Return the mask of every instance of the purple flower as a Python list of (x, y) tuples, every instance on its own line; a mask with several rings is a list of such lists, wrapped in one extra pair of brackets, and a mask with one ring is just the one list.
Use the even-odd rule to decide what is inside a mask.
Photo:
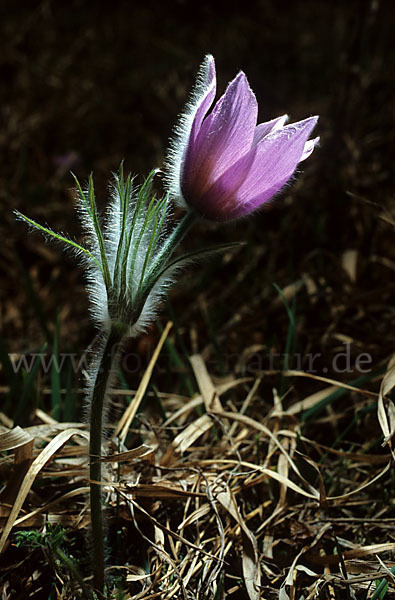
[(214, 59), (209, 54), (202, 64), (191, 99), (175, 131), (175, 138), (171, 143), (166, 166), (166, 180), (170, 193), (182, 205), (193, 209), (208, 219), (225, 221), (241, 217), (257, 209), (275, 195), (291, 178), (298, 164), (311, 154), (319, 138), (308, 139), (319, 117), (315, 116), (286, 126), (287, 115), (257, 125), (258, 104), (244, 73), (240, 72), (229, 84), (225, 92), (207, 116), (216, 94), (216, 76)]

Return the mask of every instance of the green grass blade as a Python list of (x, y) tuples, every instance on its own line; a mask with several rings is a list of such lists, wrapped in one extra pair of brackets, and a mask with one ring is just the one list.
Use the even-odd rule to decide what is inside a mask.
[[(304, 422), (310, 421), (312, 419), (317, 417), (327, 406), (343, 396), (350, 393), (350, 391), (344, 388), (340, 388), (334, 392), (330, 394), (315, 405), (301, 414), (301, 421)], [(352, 386), (357, 387), (360, 385), (365, 383), (378, 376), (377, 372), (366, 374), (352, 380), (346, 383)]]
[(8, 349), (3, 341), (0, 337), (0, 362), (2, 366), (2, 370), (4, 374), (6, 383), (9, 386), (11, 386), (16, 374), (15, 373), (9, 356)]
[(32, 280), (29, 273), (26, 269), (23, 263), (16, 252), (16, 258), (25, 286), (26, 291), (30, 304), (34, 310), (37, 320), (41, 328), (44, 337), (48, 343), (51, 343), (51, 335), (49, 329), (47, 325), (47, 318), (44, 311), (40, 298), (34, 287)]
[(285, 351), (285, 360), (284, 369), (288, 369), (292, 368), (288, 361), (288, 357), (290, 353), (294, 350), (296, 335), (295, 307), (296, 301), (296, 297), (294, 295), (292, 309), (290, 306), (282, 291), (276, 283), (273, 283), (273, 287), (276, 289), (285, 308), (288, 316), (289, 322)]
[(9, 391), (6, 394), (4, 403), (1, 410), (6, 414), (9, 412), (11, 417), (13, 414), (14, 407), (18, 405), (22, 384), (22, 380), (19, 373), (14, 370), (6, 344), (0, 338), (0, 362), (5, 379), (5, 383), (9, 387)]
[[(169, 355), (170, 359), (170, 368), (172, 364), (179, 374), (180, 378), (182, 384), (186, 390), (188, 396), (192, 397), (197, 391), (196, 387), (192, 379), (188, 374), (188, 370), (186, 367), (186, 363), (189, 369), (189, 359), (185, 364), (182, 359), (176, 347), (172, 341), (169, 337), (167, 337), (164, 344), (164, 347)], [(163, 328), (159, 322), (157, 322), (157, 326), (161, 334), (163, 333)], [(198, 409), (199, 415), (202, 414), (200, 409)], [(188, 360), (188, 354), (187, 357)]]
[(61, 393), (60, 375), (59, 354), (59, 315), (57, 315), (53, 340), (52, 353), (51, 372), (50, 376), (51, 382), (51, 416), (58, 421), (60, 420), (62, 404)]
[(73, 364), (71, 360), (67, 364), (66, 368), (65, 381), (65, 396), (63, 416), (63, 420), (66, 422), (72, 422), (76, 421), (78, 417), (76, 409), (77, 404), (73, 390)]
[[(376, 590), (371, 598), (371, 600), (382, 600), (385, 598), (387, 591), (388, 587), (388, 583), (387, 579), (383, 578), (377, 586)], [(395, 575), (395, 564), (390, 570), (393, 575)]]
[(41, 348), (38, 356), (35, 356), (34, 361), (30, 370), (24, 377), (24, 382), (16, 411), (15, 417), (14, 421), (15, 425), (25, 426), (29, 422), (29, 418), (33, 410), (37, 405), (37, 400), (34, 394), (36, 380), (41, 364), (40, 355), (43, 354), (47, 346), (46, 342)]

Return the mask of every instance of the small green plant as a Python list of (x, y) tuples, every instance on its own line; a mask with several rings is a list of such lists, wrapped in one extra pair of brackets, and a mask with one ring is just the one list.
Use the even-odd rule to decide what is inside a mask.
[(65, 543), (67, 532), (60, 524), (53, 525), (49, 524), (45, 526), (44, 531), (32, 530), (27, 530), (16, 532), (16, 547), (41, 548), (54, 551)]
[[(384, 578), (380, 580), (376, 580), (375, 585), (376, 583), (376, 589), (372, 597), (371, 596), (371, 600), (382, 600), (386, 597), (388, 588), (388, 584), (387, 580)], [(390, 570), (393, 576), (395, 573), (395, 564)]]
[(60, 524), (55, 525), (47, 524), (42, 531), (35, 530), (21, 531), (16, 533), (16, 546), (31, 549), (41, 549), (45, 556), (46, 560), (53, 567), (54, 572), (61, 571), (63, 576), (67, 575), (70, 583), (73, 588), (80, 587), (83, 599), (93, 599), (94, 597), (85, 583), (81, 574), (73, 557), (68, 554), (65, 548), (67, 541), (67, 532)]

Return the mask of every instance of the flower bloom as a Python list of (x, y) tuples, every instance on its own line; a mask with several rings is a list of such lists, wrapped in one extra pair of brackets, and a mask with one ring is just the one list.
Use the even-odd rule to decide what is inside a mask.
[(308, 139), (319, 117), (312, 117), (286, 126), (287, 115), (257, 125), (258, 104), (244, 73), (240, 72), (229, 84), (224, 94), (207, 116), (216, 94), (216, 79), (214, 59), (209, 55), (205, 59), (200, 70), (192, 97), (175, 131), (175, 138), (171, 143), (166, 166), (166, 180), (170, 193), (181, 205), (191, 208), (209, 220), (226, 221), (247, 215), (265, 203), (279, 191), (293, 175), (298, 164), (311, 154), (319, 138)]

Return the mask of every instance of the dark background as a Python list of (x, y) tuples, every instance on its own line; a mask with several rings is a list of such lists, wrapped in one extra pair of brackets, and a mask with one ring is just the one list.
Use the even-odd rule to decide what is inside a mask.
[[(204, 55), (211, 51), (216, 60), (219, 95), (240, 69), (244, 70), (258, 99), (260, 122), (288, 112), (292, 122), (316, 114), (321, 116), (314, 135), (321, 135), (321, 146), (301, 165), (296, 178), (265, 211), (226, 226), (201, 220), (183, 243), (186, 249), (239, 240), (249, 242), (236, 250), (191, 269), (173, 289), (160, 317), (145, 337), (126, 346), (119, 386), (136, 390), (163, 325), (170, 318), (175, 322), (125, 446), (133, 449), (146, 440), (146, 432), (161, 430), (164, 416), (177, 410), (199, 389), (188, 361), (189, 354), (200, 352), (214, 382), (251, 377), (221, 398), (227, 410), (240, 411), (262, 369), (277, 371), (265, 375), (248, 408), (248, 415), (274, 428), (287, 427), (326, 447), (367, 454), (366, 462), (300, 447), (302, 453), (322, 463), (328, 493), (341, 495), (377, 475), (384, 453), (375, 397), (338, 389), (308, 411), (277, 420), (269, 418), (277, 391), (285, 409), (328, 386), (328, 381), (282, 375), (283, 366), (310, 371), (309, 357), (318, 355), (313, 373), (377, 393), (395, 346), (394, 151), (394, 3), (390, 0), (258, 0), (239, 2), (90, 2), (86, 0), (27, 2), (3, 0), (0, 4), (0, 428), (46, 422), (46, 416), (70, 423), (82, 419), (84, 372), (75, 373), (68, 362), (63, 372), (36, 370), (14, 372), (7, 355), (30, 358), (47, 344), (46, 356), (71, 352), (79, 359), (96, 334), (90, 321), (83, 272), (71, 256), (15, 220), (14, 209), (80, 240), (71, 169), (84, 181), (92, 170), (101, 206), (105, 206), (108, 180), (124, 158), (126, 170), (143, 177), (162, 164), (168, 138), (191, 89)], [(305, 523), (321, 523), (323, 516), (347, 517), (333, 531), (353, 547), (387, 542), (391, 497), (390, 473), (354, 497), (330, 507), (310, 506), (289, 493), (285, 510), (271, 530), (275, 579), (265, 575), (262, 585), (279, 587), (295, 556), (318, 534)], [(17, 548), (12, 540), (0, 580), (10, 580), (22, 599), (37, 584), (46, 600), (55, 577), (41, 553)], [(264, 485), (239, 493), (241, 511), (260, 508), (248, 525), (254, 532), (272, 513), (278, 487)], [(29, 497), (30, 507), (41, 506), (78, 483), (43, 475)], [(127, 520), (118, 564), (146, 565), (146, 548)], [(239, 447), (250, 462), (266, 460), (266, 445), (252, 428)], [(184, 503), (158, 502), (157, 518), (176, 528), (185, 517)], [(240, 547), (236, 537), (232, 541), (226, 585), (233, 586), (241, 578)], [(224, 447), (215, 432), (191, 457), (219, 457)], [(72, 556), (88, 557), (82, 534), (70, 529)], [(179, 430), (172, 425), (159, 435), (164, 453)], [(109, 422), (118, 420), (128, 399), (117, 394)], [(322, 537), (326, 555), (336, 551), (331, 529)], [(356, 365), (361, 354), (370, 357), (369, 368), (362, 376)], [(87, 499), (65, 507), (64, 511), (79, 514)], [(299, 572), (307, 585), (295, 597), (307, 597), (312, 579)], [(345, 341), (349, 352), (348, 365), (333, 360), (345, 351)], [(278, 589), (263, 589), (264, 597), (278, 597)], [(3, 460), (1, 476), (6, 480), (10, 463)], [(231, 598), (245, 600), (244, 586)], [(164, 406), (157, 391), (169, 394)], [(358, 517), (354, 529), (349, 529), (352, 516)], [(272, 461), (277, 458), (268, 445)]]
[[(205, 54), (211, 52), (216, 59), (219, 94), (240, 68), (245, 71), (259, 102), (259, 120), (266, 120), (287, 112), (293, 121), (318, 113), (321, 146), (304, 165), (296, 182), (267, 210), (242, 223), (225, 228), (203, 222), (190, 237), (191, 247), (219, 241), (250, 240), (250, 245), (235, 256), (231, 267), (200, 267), (172, 295), (181, 322), (205, 331), (205, 312), (196, 300), (204, 296), (217, 329), (242, 310), (241, 347), (252, 340), (259, 342), (286, 335), (287, 317), (283, 309), (277, 321), (266, 308), (276, 295), (272, 282), (283, 288), (309, 272), (318, 287), (318, 304), (299, 303), (305, 339), (333, 327), (334, 302), (341, 304), (345, 334), (374, 345), (378, 360), (387, 356), (394, 340), (390, 333), (394, 317), (386, 302), (392, 296), (394, 267), (393, 228), (392, 146), (394, 141), (393, 64), (393, 3), (376, 0), (283, 2), (276, 0), (244, 2), (119, 2), (105, 3), (74, 0), (70, 2), (1, 2), (0, 24), (1, 129), (0, 133), (1, 179), (0, 317), (1, 334), (11, 350), (19, 352), (41, 343), (45, 328), (51, 332), (58, 309), (64, 341), (82, 347), (93, 333), (86, 316), (86, 300), (81, 271), (58, 247), (45, 244), (38, 234), (28, 235), (25, 225), (15, 222), (12, 210), (16, 208), (51, 227), (78, 236), (70, 169), (84, 180), (92, 170), (104, 205), (108, 178), (124, 158), (125, 168), (144, 177), (154, 166), (161, 166), (169, 135), (193, 85), (197, 70)], [(350, 248), (358, 252), (358, 282), (353, 287), (341, 265), (342, 253)], [(362, 296), (364, 320), (354, 325), (349, 311), (357, 311)], [(385, 313), (365, 307), (373, 293), (375, 305), (386, 305)], [(235, 272), (244, 282), (238, 287), (235, 282)], [(225, 289), (223, 306), (217, 299)]]

